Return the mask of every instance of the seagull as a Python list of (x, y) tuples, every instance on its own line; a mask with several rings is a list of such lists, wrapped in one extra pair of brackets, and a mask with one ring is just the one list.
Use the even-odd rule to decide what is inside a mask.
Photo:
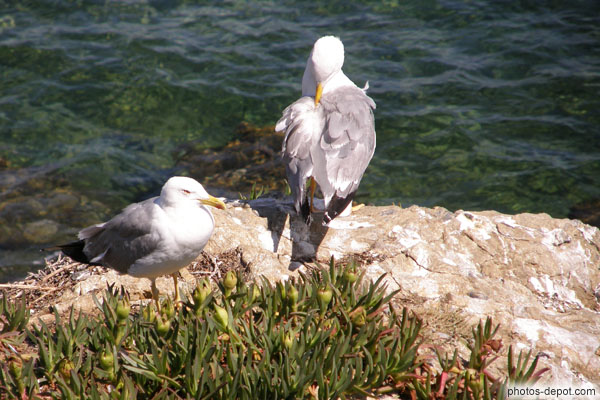
[[(365, 171), (374, 153), (376, 142), (373, 110), (376, 106), (374, 101), (366, 94), (368, 83), (362, 89), (356, 86), (342, 71), (344, 59), (344, 48), (340, 39), (333, 36), (324, 36), (316, 41), (308, 58), (302, 81), (302, 97), (287, 107), (276, 125), (276, 132), (284, 131), (285, 135), (282, 147), (282, 156), (286, 169), (287, 179), (293, 195), (296, 212), (302, 215), (308, 224), (311, 220), (310, 212), (314, 210), (313, 205), (314, 193), (317, 183), (324, 197), (325, 207), (322, 224), (326, 225), (347, 208), (346, 214), (350, 212), (352, 201)], [(304, 183), (311, 177), (310, 192), (310, 205)]]
[(160, 196), (129, 205), (119, 214), (108, 221), (85, 228), (79, 232), (77, 241), (43, 250), (59, 250), (76, 261), (93, 265), (102, 265), (131, 276), (150, 278), (152, 295), (159, 309), (158, 292), (155, 281), (158, 276), (170, 274), (174, 280), (176, 304), (180, 301), (177, 280), (177, 272), (192, 262), (204, 248), (213, 232), (215, 224), (214, 218), (207, 205), (225, 210), (225, 204), (221, 200), (209, 195), (200, 183), (189, 177), (174, 176), (170, 178), (162, 188)]

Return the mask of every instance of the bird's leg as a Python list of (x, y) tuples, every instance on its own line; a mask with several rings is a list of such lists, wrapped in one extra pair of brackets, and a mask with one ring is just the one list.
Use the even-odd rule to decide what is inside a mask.
[(174, 283), (174, 294), (175, 292), (174, 303), (177, 308), (178, 307), (181, 301), (178, 288), (178, 276), (177, 278), (178, 272), (176, 272), (170, 275), (172, 276)]
[(154, 300), (157, 307), (157, 311), (161, 312), (160, 311), (159, 292), (156, 286), (156, 278), (151, 278), (151, 289), (153, 300)]
[(312, 176), (310, 179), (310, 209), (311, 213), (314, 212), (315, 212), (314, 205), (314, 195), (316, 188), (316, 181)]

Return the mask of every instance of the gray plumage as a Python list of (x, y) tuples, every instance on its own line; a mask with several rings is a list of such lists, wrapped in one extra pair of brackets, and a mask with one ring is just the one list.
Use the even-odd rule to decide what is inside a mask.
[(153, 295), (157, 300), (158, 294), (155, 284), (155, 277), (172, 273), (175, 284), (175, 292), (177, 297), (177, 281), (175, 273), (193, 261), (200, 253), (208, 241), (214, 229), (214, 217), (206, 205), (224, 209), (224, 203), (208, 194), (199, 182), (187, 177), (172, 177), (164, 184), (160, 196), (130, 205), (119, 214), (108, 221), (85, 228), (79, 232), (78, 241), (46, 249), (50, 250), (59, 249), (76, 261), (97, 265), (102, 265), (136, 277), (146, 277), (151, 279)]
[(83, 251), (92, 263), (98, 263), (116, 270), (121, 273), (127, 274), (130, 267), (156, 252), (160, 248), (161, 236), (153, 228), (152, 223), (158, 210), (157, 197), (129, 205), (118, 215), (107, 222), (82, 229), (77, 237), (84, 242)]
[[(348, 79), (341, 70), (343, 59), (343, 46), (341, 62), (329, 62), (340, 66), (332, 68), (333, 72), (325, 72), (323, 79), (314, 77), (318, 72), (318, 61), (314, 55), (320, 42), (325, 41), (328, 48), (342, 45), (338, 38), (326, 37), (317, 41), (309, 59), (303, 80), (303, 93), (315, 93), (316, 82), (326, 81), (321, 97), (304, 96), (286, 108), (276, 126), (276, 131), (285, 131), (282, 152), (288, 181), (293, 195), (296, 212), (306, 214), (308, 209), (305, 184), (306, 180), (311, 177), (315, 179), (323, 195), (326, 208), (323, 223), (326, 224), (344, 210), (351, 202), (357, 190), (363, 175), (374, 153), (376, 141), (373, 111), (376, 107), (374, 101)], [(326, 56), (331, 52), (321, 51)]]

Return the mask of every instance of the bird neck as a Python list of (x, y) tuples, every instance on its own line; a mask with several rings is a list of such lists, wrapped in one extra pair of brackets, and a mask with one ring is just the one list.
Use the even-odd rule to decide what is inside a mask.
[[(338, 88), (346, 86), (355, 86), (355, 84), (346, 76), (342, 70), (340, 70), (329, 76), (323, 83), (323, 95)], [(314, 97), (316, 92), (317, 82), (309, 68), (308, 67), (305, 71), (302, 82), (302, 95)]]
[(341, 87), (352, 86), (356, 85), (346, 76), (342, 70), (340, 70), (334, 74), (329, 77), (323, 84), (323, 95)]

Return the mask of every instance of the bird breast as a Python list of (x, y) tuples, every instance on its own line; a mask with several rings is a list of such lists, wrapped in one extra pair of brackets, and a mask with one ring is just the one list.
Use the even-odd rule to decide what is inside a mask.
[(177, 248), (181, 251), (195, 251), (198, 253), (202, 250), (208, 241), (214, 229), (214, 218), (212, 214), (205, 206), (198, 204), (194, 204), (187, 206), (170, 207), (164, 210), (162, 218), (169, 219), (168, 223), (157, 225), (163, 227), (159, 234), (167, 243), (170, 242), (172, 247)]

